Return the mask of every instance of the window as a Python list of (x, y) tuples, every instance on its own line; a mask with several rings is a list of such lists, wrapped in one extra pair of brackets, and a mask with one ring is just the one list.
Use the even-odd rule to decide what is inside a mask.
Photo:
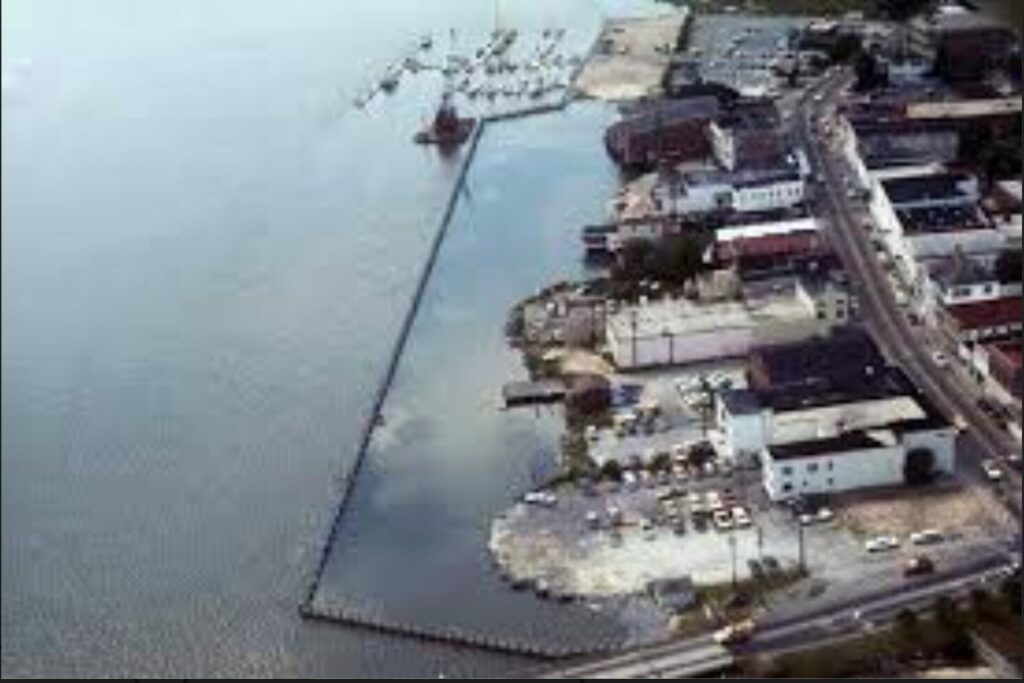
[(808, 463), (806, 467), (807, 471), (812, 473), (818, 471), (819, 467), (818, 463)]
[(788, 483), (784, 483), (782, 487), (782, 491), (784, 492), (788, 492), (792, 491), (792, 484)]
[(793, 468), (789, 466), (785, 466), (781, 468), (781, 472), (783, 476), (791, 476), (793, 473)]
[(834, 464), (832, 461), (828, 461), (827, 465), (827, 469), (831, 472), (834, 468)]
[(834, 482), (833, 478), (829, 477), (827, 481), (827, 485), (830, 487), (832, 487), (834, 486)]

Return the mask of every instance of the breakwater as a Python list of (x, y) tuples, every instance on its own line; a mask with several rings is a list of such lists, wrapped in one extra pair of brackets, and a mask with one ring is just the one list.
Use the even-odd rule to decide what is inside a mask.
[(316, 600), (323, 573), (340, 534), (356, 482), (369, 451), (375, 429), (380, 422), (381, 412), (391, 389), (413, 325), (424, 298), (424, 294), (448, 231), (457, 202), (465, 186), (468, 170), (475, 156), (479, 141), (491, 124), (565, 109), (577, 96), (570, 88), (558, 102), (540, 104), (482, 117), (469, 140), (410, 301), (364, 424), (355, 457), (341, 483), (337, 508), (314, 567), (312, 576), (299, 608), (300, 615), (304, 618), (375, 630), (391, 634), (497, 652), (548, 659), (553, 659), (611, 652), (622, 645), (616, 638), (594, 640), (579, 648), (556, 644), (546, 637), (510, 639), (445, 625), (429, 626), (382, 618), (342, 604), (325, 605), (323, 600)]

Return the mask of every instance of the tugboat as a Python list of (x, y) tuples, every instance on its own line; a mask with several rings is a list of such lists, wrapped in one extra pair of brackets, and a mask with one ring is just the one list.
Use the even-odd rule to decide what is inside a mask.
[(439, 107), (431, 124), (415, 134), (414, 141), (419, 144), (436, 144), (443, 147), (449, 148), (458, 146), (467, 140), (476, 124), (475, 118), (459, 117), (451, 100), (451, 94), (446, 91), (443, 96)]

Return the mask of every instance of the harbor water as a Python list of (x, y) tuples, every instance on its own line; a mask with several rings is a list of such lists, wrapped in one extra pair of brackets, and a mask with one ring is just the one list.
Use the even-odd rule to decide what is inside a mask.
[[(410, 79), (360, 112), (350, 106), (353, 95), (424, 33), (485, 36), (494, 26), (494, 6), (472, 0), (381, 0), (376, 3), (191, 1), (161, 4), (131, 0), (76, 3), (17, 0), (2, 5), (2, 630), (0, 660), (4, 676), (452, 675), (520, 670), (527, 661), (300, 620), (297, 611), (366, 415), (459, 165), (410, 140), (438, 102), (436, 82)], [(590, 210), (608, 183), (595, 114), (582, 114), (595, 133), (573, 132), (572, 186), (546, 174), (566, 127), (539, 127), (515, 140), (517, 164), (504, 184), (489, 178), (475, 201), (518, 183), (535, 187), (547, 176), (563, 204)], [(502, 7), (501, 22), (525, 29), (566, 26), (575, 50), (585, 51), (607, 6), (586, 0), (529, 0)], [(509, 496), (524, 480), (521, 461), (502, 462), (489, 472), (483, 459), (448, 471), (464, 500), (450, 503), (464, 523), (482, 526), (496, 489)], [(546, 207), (509, 205), (500, 225), (474, 225), (474, 240), (507, 231), (535, 229)], [(545, 233), (554, 248), (578, 227), (549, 220)], [(421, 533), (449, 535), (444, 509)], [(492, 336), (499, 311), (487, 311), (478, 333)], [(554, 255), (538, 255), (536, 277), (549, 272)], [(460, 362), (483, 373), (486, 358), (469, 356)], [(469, 550), (477, 536), (447, 541)], [(385, 542), (396, 547), (411, 541), (397, 534)], [(495, 261), (494, 284), (509, 274)], [(496, 402), (504, 366), (494, 374)], [(538, 163), (523, 165), (533, 149)], [(500, 148), (488, 163), (501, 164)]]

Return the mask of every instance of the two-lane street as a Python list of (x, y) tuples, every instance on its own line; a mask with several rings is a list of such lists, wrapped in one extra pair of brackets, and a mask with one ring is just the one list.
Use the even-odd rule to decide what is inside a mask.
[[(818, 119), (827, 108), (834, 107), (837, 96), (851, 83), (849, 72), (838, 72), (823, 81), (818, 94), (802, 101), (803, 111), (795, 125), (799, 141), (808, 151), (812, 168), (821, 180), (821, 208), (826, 217), (832, 243), (847, 269), (858, 297), (862, 316), (889, 357), (904, 368), (915, 383), (946, 415), (967, 429), (977, 442), (982, 455), (1006, 464), (1006, 455), (1020, 451), (1020, 445), (983, 413), (972, 396), (972, 387), (965, 386), (956, 375), (939, 369), (932, 360), (922, 338), (917, 335), (896, 302), (886, 274), (879, 263), (865, 226), (872, 221), (861, 200), (848, 194), (845, 181), (850, 172), (828, 144), (829, 136), (818, 125)], [(1013, 485), (1002, 500), (1015, 515), (1020, 516), (1020, 477), (1005, 467)], [(980, 469), (978, 461), (960, 463), (976, 473)]]

